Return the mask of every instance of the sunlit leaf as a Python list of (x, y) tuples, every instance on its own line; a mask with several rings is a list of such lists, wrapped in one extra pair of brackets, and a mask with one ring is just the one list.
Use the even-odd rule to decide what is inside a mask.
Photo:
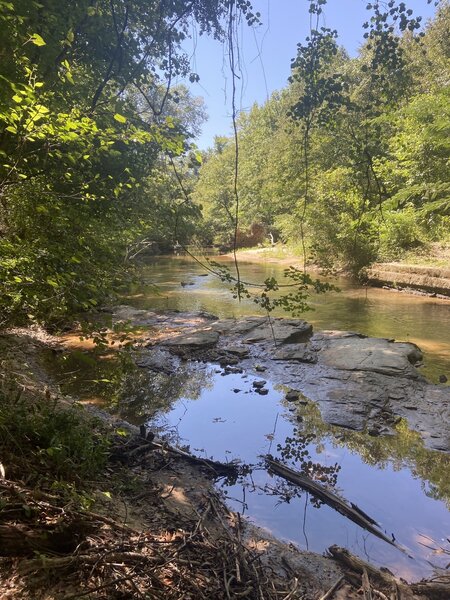
[(118, 113), (117, 112), (114, 116), (114, 119), (120, 123), (126, 123), (127, 120), (126, 117)]
[(30, 40), (34, 45), (38, 46), (42, 46), (46, 45), (46, 43), (42, 37), (38, 34), (36, 33), (31, 36)]

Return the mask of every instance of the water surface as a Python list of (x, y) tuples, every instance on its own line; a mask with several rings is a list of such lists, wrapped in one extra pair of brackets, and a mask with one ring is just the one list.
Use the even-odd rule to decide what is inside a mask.
[[(342, 291), (310, 296), (310, 305), (314, 310), (304, 314), (304, 318), (314, 325), (315, 330), (332, 329), (356, 331), (370, 336), (392, 338), (401, 341), (410, 341), (418, 344), (425, 354), (422, 373), (436, 383), (441, 375), (447, 375), (450, 384), (450, 301), (375, 288), (364, 287), (347, 279), (341, 278), (332, 280)], [(198, 264), (188, 257), (155, 257), (141, 267), (139, 282), (133, 285), (123, 296), (123, 302), (139, 308), (156, 309), (200, 310), (212, 313), (222, 318), (265, 313), (248, 298), (238, 303), (229, 291), (229, 285), (209, 274)], [(272, 263), (240, 263), (241, 279), (259, 284), (269, 277), (274, 277), (281, 283), (290, 283), (282, 278), (285, 266)], [(216, 259), (233, 268), (232, 262), (225, 258)], [(273, 314), (288, 316), (279, 309)]]
[[(449, 548), (446, 538), (450, 532), (450, 461), (446, 454), (425, 450), (420, 439), (402, 423), (397, 436), (374, 438), (362, 433), (347, 431), (323, 423), (313, 402), (300, 405), (286, 402), (284, 388), (267, 382), (268, 395), (260, 396), (252, 385), (256, 374), (229, 374), (214, 365), (206, 367), (198, 365), (184, 380), (191, 393), (180, 391), (180, 397), (159, 410), (148, 422), (172, 443), (186, 448), (196, 455), (227, 462), (233, 460), (251, 467), (250, 473), (235, 481), (222, 481), (221, 488), (233, 509), (242, 513), (277, 536), (304, 549), (320, 552), (337, 543), (376, 565), (387, 566), (398, 575), (411, 580), (431, 575), (434, 566), (444, 568), (449, 561), (450, 556), (439, 552), (439, 546)], [(403, 552), (370, 534), (329, 507), (317, 501), (304, 491), (268, 474), (261, 456), (271, 454), (293, 468), (329, 487), (357, 505), (378, 522), (384, 532), (404, 548)]]
[[(434, 568), (444, 568), (450, 561), (450, 460), (447, 454), (427, 450), (418, 436), (401, 421), (396, 437), (374, 437), (324, 424), (314, 403), (292, 404), (285, 400), (285, 389), (266, 381), (267, 395), (260, 396), (251, 385), (258, 375), (254, 372), (227, 374), (218, 366), (186, 363), (175, 374), (167, 375), (134, 368), (119, 372), (114, 362), (91, 362), (89, 367), (79, 354), (61, 358), (66, 361), (60, 370), (66, 373), (65, 384), (70, 393), (114, 399), (121, 414), (134, 423), (147, 423), (172, 442), (188, 448), (196, 455), (248, 465), (248, 473), (235, 481), (223, 481), (219, 484), (231, 507), (278, 536), (308, 550), (323, 552), (332, 544), (343, 545), (366, 560), (388, 567), (399, 576), (412, 580), (431, 575)], [(336, 281), (342, 292), (311, 297), (310, 303), (315, 310), (304, 315), (316, 329), (342, 329), (416, 343), (425, 351), (423, 373), (436, 382), (440, 374), (450, 374), (450, 302), (360, 286), (342, 278)], [(139, 281), (123, 293), (122, 302), (139, 308), (210, 312), (222, 318), (262, 313), (250, 299), (238, 303), (229, 292), (228, 286), (204, 271), (200, 265), (185, 257), (163, 258), (159, 257), (142, 266)], [(404, 548), (404, 553), (370, 534), (302, 490), (269, 475), (263, 467), (262, 456), (269, 453), (329, 487), (357, 505), (378, 522), (383, 530)], [(281, 281), (284, 267), (268, 263), (244, 264), (240, 265), (242, 278), (257, 283), (272, 275)]]

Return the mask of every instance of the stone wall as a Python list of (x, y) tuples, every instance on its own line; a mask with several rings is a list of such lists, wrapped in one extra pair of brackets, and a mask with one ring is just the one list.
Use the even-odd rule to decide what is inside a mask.
[(450, 268), (441, 268), (413, 265), (408, 265), (400, 263), (376, 263), (366, 270), (366, 276), (369, 283), (376, 286), (387, 286), (402, 289), (408, 288), (429, 293), (450, 297)]

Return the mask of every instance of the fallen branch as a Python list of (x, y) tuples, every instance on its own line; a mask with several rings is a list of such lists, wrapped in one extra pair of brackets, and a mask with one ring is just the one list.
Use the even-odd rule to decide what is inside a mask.
[(39, 558), (24, 560), (20, 563), (19, 569), (22, 574), (26, 574), (41, 569), (58, 569), (65, 568), (71, 565), (80, 564), (88, 565), (118, 563), (123, 564), (149, 563), (156, 564), (161, 563), (161, 558), (157, 556), (149, 556), (135, 552), (114, 552), (102, 554), (96, 552), (92, 554), (72, 554), (68, 556), (61, 557), (43, 556)]
[[(392, 592), (392, 598), (397, 598), (401, 599), (414, 598), (418, 596), (429, 598), (431, 600), (448, 600), (450, 597), (450, 577), (445, 577), (443, 581), (423, 581), (409, 585), (396, 579), (392, 573), (386, 569), (378, 569), (360, 558), (353, 555), (346, 549), (334, 545), (327, 550), (333, 558), (354, 572), (363, 575), (364, 571), (373, 578), (378, 584), (387, 588)], [(383, 598), (384, 594), (377, 590), (375, 595)]]
[(306, 476), (293, 470), (268, 456), (266, 456), (265, 461), (270, 471), (288, 481), (308, 491), (316, 497), (358, 525), (389, 544), (404, 552), (405, 550), (379, 529), (378, 523), (367, 515), (354, 504), (351, 504), (333, 492)]
[(223, 474), (230, 475), (238, 475), (238, 466), (233, 463), (224, 463), (206, 458), (200, 458), (180, 449), (169, 445), (165, 443), (161, 443), (151, 440), (146, 440), (139, 438), (141, 442), (137, 447), (127, 451), (121, 451), (120, 447), (115, 449), (112, 455), (120, 460), (126, 459), (126, 461), (156, 449), (179, 457), (193, 464), (206, 467), (214, 471), (215, 476)]
[(416, 583), (411, 584), (411, 588), (415, 594), (424, 595), (428, 598), (435, 600), (448, 600), (450, 597), (450, 577), (448, 580), (443, 582), (429, 581), (424, 581)]

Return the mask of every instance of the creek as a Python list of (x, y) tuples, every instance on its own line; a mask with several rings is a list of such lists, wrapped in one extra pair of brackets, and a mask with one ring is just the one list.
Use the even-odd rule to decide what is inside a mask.
[[(332, 544), (342, 545), (374, 564), (387, 567), (397, 575), (411, 581), (433, 574), (436, 568), (445, 568), (450, 561), (450, 458), (448, 454), (427, 449), (404, 420), (397, 426), (397, 435), (373, 436), (324, 423), (315, 404), (306, 400), (295, 403), (285, 400), (286, 388), (265, 376), (267, 395), (260, 395), (252, 384), (262, 376), (254, 370), (228, 372), (213, 362), (205, 364), (187, 361), (173, 374), (158, 373), (143, 378), (142, 371), (132, 393), (133, 383), (129, 384), (118, 408), (123, 417), (137, 424), (145, 423), (171, 442), (188, 449), (194, 454), (225, 462), (233, 460), (248, 466), (244, 475), (233, 481), (227, 480), (218, 483), (231, 508), (279, 537), (307, 550), (323, 553)], [(450, 330), (450, 302), (436, 299), (361, 287), (341, 278), (336, 282), (342, 292), (311, 297), (312, 311), (304, 315), (315, 329), (352, 330), (372, 336), (415, 342), (424, 350), (424, 365), (421, 372), (435, 383), (442, 374), (450, 374), (450, 340), (444, 338)], [(231, 297), (226, 285), (204, 272), (198, 264), (184, 257), (158, 257), (141, 266), (141, 280), (123, 293), (121, 302), (139, 309), (156, 310), (205, 311), (223, 318), (261, 314), (250, 300), (239, 303)], [(268, 453), (336, 491), (374, 518), (383, 530), (405, 548), (403, 552), (368, 533), (307, 493), (267, 474), (260, 457)], [(257, 282), (272, 276), (281, 278), (284, 266), (267, 263), (241, 263), (241, 278)], [(78, 365), (74, 361), (65, 364), (66, 372)], [(79, 377), (70, 390), (80, 392)], [(88, 386), (82, 392), (89, 397)], [(82, 374), (86, 369), (78, 364)]]
[[(312, 296), (309, 304), (314, 309), (304, 314), (304, 318), (313, 324), (315, 330), (349, 330), (376, 337), (394, 338), (398, 341), (408, 341), (416, 343), (425, 354), (421, 373), (436, 383), (440, 375), (447, 374), (450, 383), (450, 300), (441, 299), (361, 286), (345, 277), (329, 279), (342, 291)], [(156, 310), (207, 311), (221, 318), (265, 314), (250, 300), (243, 299), (239, 304), (232, 296), (227, 285), (211, 275), (205, 276), (205, 270), (188, 257), (152, 257), (141, 267), (139, 283), (134, 284), (122, 298), (123, 303), (138, 308)], [(251, 263), (239, 262), (242, 280), (259, 283), (270, 277), (275, 277), (279, 282), (283, 282), (283, 271), (288, 266), (269, 262)], [(232, 261), (227, 258), (213, 257), (219, 261), (233, 269)], [(278, 316), (288, 316), (280, 310), (273, 313)]]

